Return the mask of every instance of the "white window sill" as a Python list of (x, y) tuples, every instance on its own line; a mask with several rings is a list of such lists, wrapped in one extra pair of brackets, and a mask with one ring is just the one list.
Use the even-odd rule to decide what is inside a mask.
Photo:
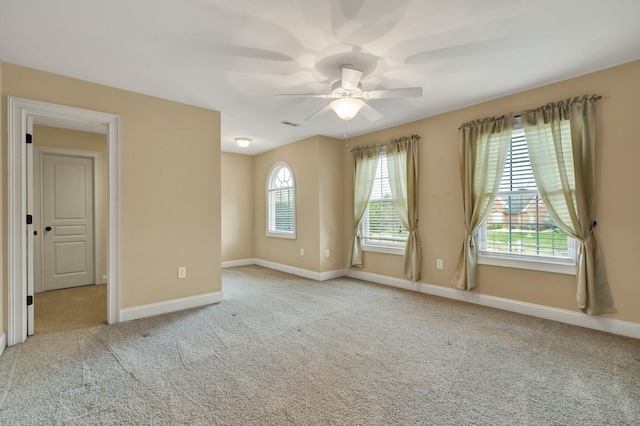
[(380, 253), (398, 255), (404, 255), (405, 249), (404, 247), (394, 247), (378, 245), (363, 244), (363, 251), (375, 252)]
[(558, 262), (546, 261), (529, 257), (519, 259), (514, 256), (504, 256), (489, 254), (478, 254), (478, 264), (531, 270), (572, 275), (576, 275), (576, 265), (568, 262)]
[(296, 235), (295, 232), (289, 233), (283, 232), (279, 232), (267, 231), (266, 236), (269, 237), (279, 238), (290, 239), (296, 239)]

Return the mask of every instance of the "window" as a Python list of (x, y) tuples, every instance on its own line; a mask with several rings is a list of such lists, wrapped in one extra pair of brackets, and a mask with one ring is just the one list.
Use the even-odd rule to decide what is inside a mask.
[(278, 162), (272, 168), (269, 174), (267, 185), (267, 236), (296, 239), (295, 218), (295, 186), (293, 173), (288, 165), (283, 162)]
[(479, 263), (565, 273), (575, 274), (576, 241), (560, 231), (549, 214), (537, 188), (530, 162), (524, 131), (520, 128), (513, 131), (510, 147), (499, 190), (488, 217), (479, 232)]
[(408, 232), (403, 225), (394, 206), (389, 179), (386, 154), (384, 146), (381, 150), (370, 199), (364, 215), (362, 227), (363, 245), (364, 250), (396, 254), (404, 254)]

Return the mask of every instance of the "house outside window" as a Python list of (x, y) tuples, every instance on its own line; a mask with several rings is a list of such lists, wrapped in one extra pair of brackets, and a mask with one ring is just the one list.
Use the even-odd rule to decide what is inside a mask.
[(561, 231), (553, 221), (538, 191), (531, 166), (524, 131), (516, 128), (513, 133), (509, 150), (499, 190), (488, 217), (479, 232), (479, 263), (483, 264), (575, 274), (576, 254), (576, 241)]
[(295, 200), (295, 180), (291, 169), (285, 162), (277, 162), (271, 169), (267, 181), (267, 228), (266, 236), (273, 237), (296, 239), (296, 220), (295, 213), (296, 209)]
[(385, 150), (382, 146), (370, 199), (364, 215), (361, 231), (363, 239), (363, 250), (394, 254), (404, 254), (408, 233), (396, 211), (392, 196)]

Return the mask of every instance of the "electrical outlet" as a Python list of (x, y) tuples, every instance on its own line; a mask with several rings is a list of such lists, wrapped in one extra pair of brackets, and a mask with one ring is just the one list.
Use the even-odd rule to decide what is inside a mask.
[(186, 267), (179, 267), (178, 270), (178, 278), (181, 279), (186, 278), (186, 276), (187, 272)]
[(436, 263), (437, 269), (443, 269), (443, 260), (438, 258)]
[(327, 249), (325, 251), (325, 257), (328, 258), (330, 257), (330, 251), (331, 250)]
[(304, 248), (301, 248), (300, 251), (300, 256), (304, 256)]

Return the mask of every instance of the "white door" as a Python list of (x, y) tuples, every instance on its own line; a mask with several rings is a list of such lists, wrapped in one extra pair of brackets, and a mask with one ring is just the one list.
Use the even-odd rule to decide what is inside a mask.
[(94, 232), (93, 209), (94, 204), (93, 161), (87, 158), (69, 157), (59, 155), (43, 154), (42, 159), (42, 194), (43, 268), (44, 290), (50, 290), (95, 284), (94, 267)]

